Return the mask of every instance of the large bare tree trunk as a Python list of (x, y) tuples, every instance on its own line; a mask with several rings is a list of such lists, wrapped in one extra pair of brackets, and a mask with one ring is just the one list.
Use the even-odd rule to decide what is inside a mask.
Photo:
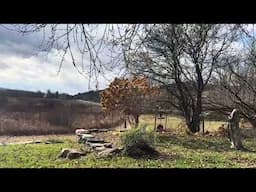
[(191, 114), (187, 113), (184, 113), (185, 118), (186, 120), (186, 124), (189, 130), (193, 133), (199, 132), (200, 130), (200, 115), (196, 113), (193, 113), (191, 117)]
[[(187, 111), (184, 115), (186, 119), (186, 123), (189, 130), (193, 133), (199, 132), (200, 131), (201, 117), (200, 119), (201, 113), (201, 105), (197, 106), (196, 105), (196, 109), (193, 112), (192, 114)], [(189, 110), (188, 108), (187, 110)]]
[(197, 118), (197, 114), (193, 119), (193, 120), (188, 127), (192, 133), (195, 133), (200, 131), (200, 120), (198, 116)]
[(181, 96), (180, 99), (182, 103), (182, 107), (184, 112), (184, 118), (185, 116), (187, 126), (189, 130), (193, 133), (199, 132), (200, 130), (201, 118), (200, 118), (202, 111), (202, 98), (203, 82), (202, 78), (199, 74), (198, 76), (200, 77), (197, 83), (198, 83), (197, 96), (196, 101), (191, 101), (192, 103), (190, 106), (186, 104), (188, 103), (187, 100), (189, 98), (189, 94), (184, 91), (181, 87), (182, 84), (178, 78), (177, 79), (176, 83)]
[[(194, 128), (192, 132), (199, 132), (200, 130), (201, 119), (202, 107), (202, 95), (204, 83), (204, 81), (202, 77), (202, 69), (200, 69), (199, 64), (196, 64), (195, 69), (196, 67), (197, 79), (197, 98), (196, 102), (195, 111), (193, 117)], [(197, 63), (196, 60), (195, 63)]]
[(238, 109), (234, 109), (231, 113), (228, 118), (229, 120), (228, 128), (230, 143), (231, 141), (231, 148), (233, 148), (239, 150), (244, 149), (244, 148), (241, 141), (241, 135), (239, 126), (240, 116), (239, 118), (239, 113)]

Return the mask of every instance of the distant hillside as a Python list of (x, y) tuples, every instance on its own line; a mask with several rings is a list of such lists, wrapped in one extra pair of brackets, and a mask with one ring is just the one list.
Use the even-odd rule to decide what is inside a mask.
[(75, 95), (71, 95), (64, 93), (53, 92), (47, 93), (49, 92), (45, 93), (40, 91), (35, 92), (31, 91), (20, 90), (1, 88), (0, 86), (0, 98), (5, 97), (22, 98), (20, 97), (27, 98), (47, 98), (66, 99), (76, 99), (99, 103), (100, 101), (100, 94), (103, 90), (96, 91), (92, 91), (81, 93), (79, 93)]
[(74, 130), (78, 128), (83, 128), (87, 129), (94, 128), (110, 128), (119, 125), (122, 121), (120, 114), (114, 115), (114, 116), (103, 113), (100, 105), (101, 104), (82, 100), (68, 99), (42, 98), (24, 97), (8, 97), (6, 101), (0, 103), (0, 135), (32, 135), (55, 134), (63, 134), (70, 133), (74, 134)]
[(91, 91), (83, 93), (78, 93), (78, 94), (73, 96), (73, 99), (77, 99), (89, 101), (99, 103), (100, 101), (100, 93), (104, 90), (99, 90), (97, 91)]
[(21, 90), (10, 89), (0, 88), (0, 94), (1, 96), (14, 97), (36, 97), (38, 98), (43, 97), (43, 93), (41, 92), (36, 92)]
[(114, 127), (122, 123), (122, 118), (119, 113), (109, 115), (104, 113), (99, 102), (100, 100), (100, 91), (92, 91), (78, 94), (73, 96), (68, 94), (47, 91), (47, 93), (39, 92), (41, 91), (36, 92), (20, 90), (15, 90), (0, 88), (0, 135), (33, 135), (74, 133), (74, 130), (78, 128), (84, 128), (88, 129), (93, 128), (105, 128), (103, 129)]
[(0, 88), (0, 96), (1, 98), (6, 97), (10, 97), (19, 98), (23, 97), (24, 98), (50, 98), (67, 99), (72, 99), (72, 95), (66, 94), (67, 93), (50, 92), (45, 93), (40, 91), (35, 92), (31, 91), (19, 90), (14, 89), (10, 89)]

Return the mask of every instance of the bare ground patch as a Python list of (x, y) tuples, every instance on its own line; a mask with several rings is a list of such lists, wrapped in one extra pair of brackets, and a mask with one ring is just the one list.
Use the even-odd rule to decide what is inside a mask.
[(15, 143), (20, 144), (18, 143), (33, 141), (31, 142), (40, 141), (45, 141), (51, 139), (68, 140), (74, 141), (76, 140), (76, 136), (73, 134), (70, 134), (66, 135), (42, 135), (24, 136), (0, 136), (0, 143), (3, 144), (8, 144)]

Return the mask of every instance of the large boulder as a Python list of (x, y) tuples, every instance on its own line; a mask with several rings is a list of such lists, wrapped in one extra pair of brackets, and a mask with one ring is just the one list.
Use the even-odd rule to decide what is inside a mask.
[(86, 144), (90, 146), (92, 148), (100, 147), (104, 147), (104, 144), (102, 143), (96, 143), (86, 142)]
[(103, 151), (107, 148), (103, 146), (99, 146), (101, 147), (95, 147), (94, 150), (97, 151)]
[(79, 135), (91, 133), (87, 130), (85, 129), (76, 129), (75, 132), (76, 135)]
[(79, 137), (78, 141), (80, 143), (84, 143), (88, 140), (86, 139), (93, 138), (94, 138), (94, 136), (90, 134), (82, 134), (77, 136)]
[(99, 138), (87, 138), (86, 141), (92, 143), (104, 143), (104, 140)]
[(58, 156), (58, 158), (65, 158), (72, 159), (81, 158), (79, 157), (85, 155), (85, 152), (82, 152), (75, 149), (65, 148), (63, 149), (62, 150)]
[(107, 157), (112, 156), (121, 152), (123, 150), (120, 148), (109, 148), (107, 149), (106, 149), (98, 153), (98, 155), (102, 156), (106, 156)]
[(83, 139), (93, 138), (95, 137), (91, 134), (82, 134), (81, 137)]
[(69, 160), (81, 158), (80, 157), (86, 154), (83, 152), (78, 151), (74, 150), (72, 151), (70, 151), (67, 155), (67, 157)]
[(112, 148), (112, 143), (96, 143), (86, 142), (86, 144), (90, 146), (90, 147), (94, 149), (94, 148), (99, 147)]
[(63, 148), (65, 149), (62, 149), (58, 156), (58, 158), (66, 158), (68, 153), (74, 149), (67, 148)]
[(104, 143), (104, 147), (108, 148), (112, 148), (112, 145), (114, 144), (110, 143)]
[(91, 128), (90, 131), (90, 133), (97, 132), (99, 132), (99, 129), (95, 129)]

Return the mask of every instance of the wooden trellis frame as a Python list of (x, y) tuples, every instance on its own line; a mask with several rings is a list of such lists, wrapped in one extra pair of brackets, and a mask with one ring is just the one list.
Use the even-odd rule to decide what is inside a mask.
[[(164, 130), (166, 130), (168, 117), (168, 114), (163, 112), (158, 112), (160, 113), (155, 113), (155, 117), (154, 130), (158, 129), (157, 128), (157, 119), (160, 119), (160, 125), (161, 123), (161, 119), (165, 119), (164, 128)], [(157, 118), (157, 115), (159, 115), (159, 118)], [(163, 113), (165, 116), (166, 117), (163, 117)]]

